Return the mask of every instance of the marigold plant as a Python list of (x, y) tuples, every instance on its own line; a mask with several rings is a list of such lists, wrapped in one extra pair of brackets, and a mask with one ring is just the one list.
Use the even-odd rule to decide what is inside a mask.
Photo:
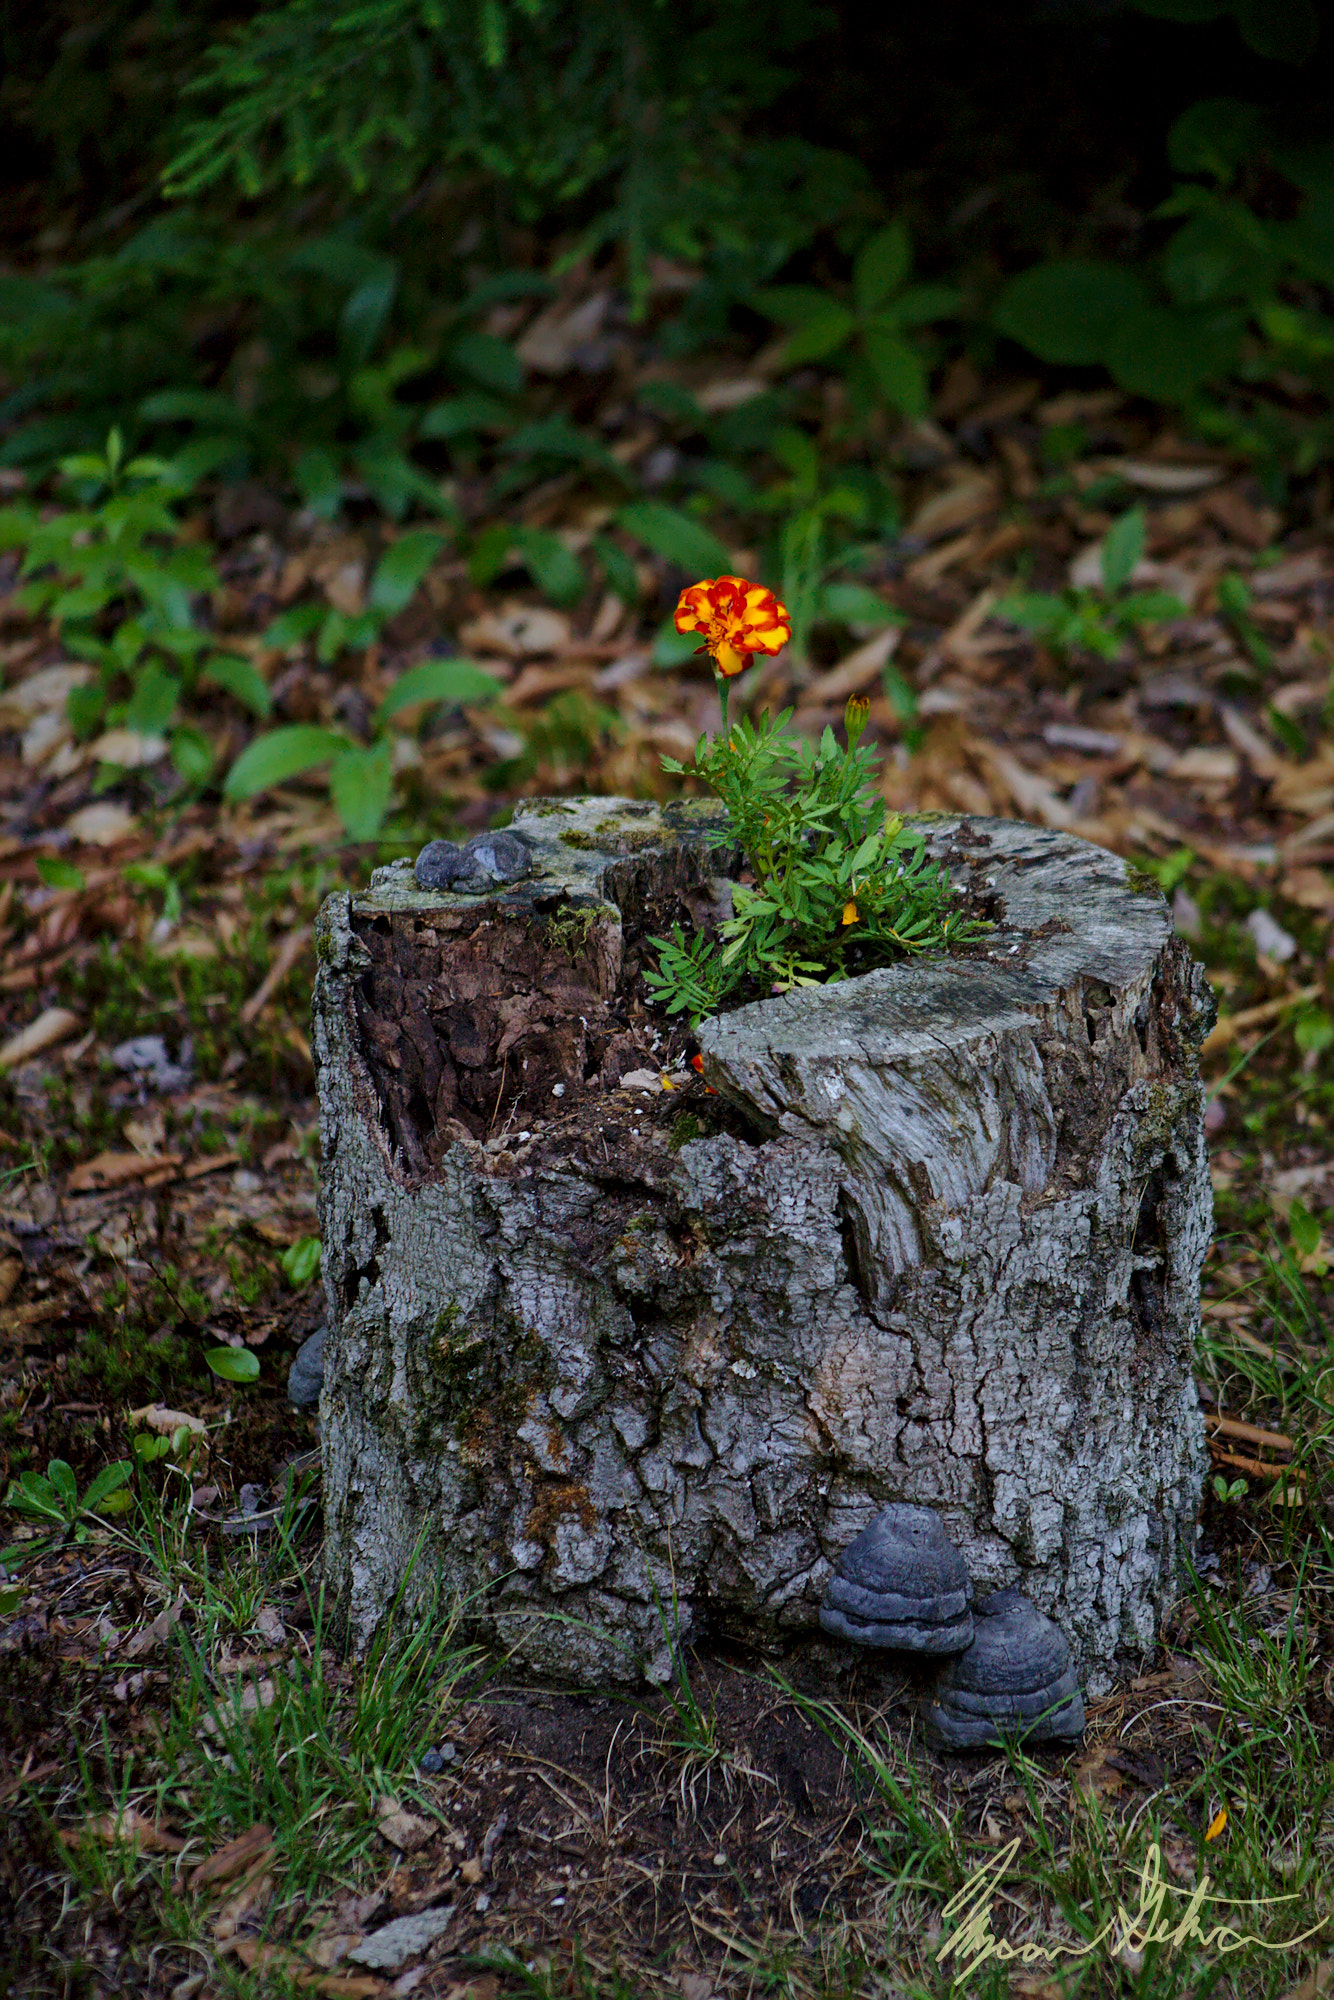
[(753, 882), (735, 884), (732, 913), (714, 934), (686, 938), (678, 924), (670, 938), (654, 938), (660, 962), (645, 975), (651, 992), (669, 1013), (686, 1011), (694, 1024), (730, 999), (746, 999), (836, 980), (907, 955), (942, 949), (974, 937), (986, 927), (962, 912), (947, 871), (927, 859), (922, 836), (884, 805), (871, 771), (875, 753), (859, 744), (869, 717), (869, 699), (853, 698), (845, 707), (846, 750), (827, 727), (817, 747), (797, 740), (787, 728), (792, 711), (728, 725), (726, 699), (729, 682), (749, 665), (755, 653), (777, 654), (791, 634), (787, 611), (769, 590), (739, 577), (721, 577), (683, 591), (675, 616), (678, 630), (700, 632), (719, 678), (723, 731), (699, 738), (692, 767), (664, 756), (663, 769), (703, 780), (726, 807), (730, 825), (711, 837), (714, 847), (740, 846)]

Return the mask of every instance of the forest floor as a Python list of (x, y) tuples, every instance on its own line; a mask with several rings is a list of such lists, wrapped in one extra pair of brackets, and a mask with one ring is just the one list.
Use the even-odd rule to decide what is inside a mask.
[[(979, 1969), (974, 1992), (1316, 1995), (1330, 1981), (1331, 1933), (1285, 1947), (1330, 1915), (1334, 1730), (1334, 1282), (1334, 541), (1325, 493), (1296, 526), (1265, 503), (1248, 467), (1163, 431), (1160, 418), (1112, 392), (977, 377), (956, 367), (928, 420), (888, 437), (907, 527), (860, 576), (902, 619), (766, 662), (736, 690), (732, 712), (793, 705), (798, 732), (839, 725), (847, 696), (866, 692), (891, 806), (1019, 817), (1095, 840), (1155, 872), (1221, 1003), (1205, 1052), (1216, 1215), (1196, 1372), (1213, 1460), (1196, 1581), (1134, 1683), (1090, 1705), (1080, 1748), (951, 1758), (924, 1749), (905, 1684), (812, 1640), (779, 1662), (717, 1651), (694, 1659), (681, 1686), (639, 1698), (517, 1685), (449, 1629), (355, 1668), (337, 1657), (319, 1594), (319, 1424), (287, 1400), (287, 1367), (324, 1312), (306, 1244), (317, 1232), (318, 1125), (308, 1028), (319, 900), (429, 837), (491, 826), (522, 796), (570, 791), (667, 796), (660, 756), (687, 757), (718, 711), (707, 661), (655, 664), (655, 635), (689, 575), (641, 562), (641, 607), (598, 593), (560, 611), (509, 572), (483, 590), (447, 552), (375, 644), (326, 665), (260, 643), (276, 610), (307, 600), (355, 612), (387, 524), (319, 524), (259, 486), (197, 499), (185, 532), (215, 551), (214, 629), (269, 680), (279, 720), (356, 727), (403, 668), (455, 646), (504, 683), (499, 703), (440, 714), (411, 740), (399, 837), (349, 846), (319, 781), (293, 781), (241, 805), (176, 791), (166, 759), (104, 781), (62, 721), (69, 680), (57, 630), (18, 607), (12, 569), (0, 576), (0, 1494), (22, 1479), (52, 1510), (0, 1512), (0, 1989), (26, 1995), (398, 1994), (492, 2000), (504, 1995), (941, 1993), (947, 1898), (1018, 1838), (997, 1930), (1040, 1945), (1087, 1936), (1133, 1892), (1149, 1839), (1176, 1893), (1210, 1869), (1219, 1896), (1292, 1901), (1244, 1913), (1268, 1951), (1109, 1945), (1070, 1971)], [(1147, 540), (1133, 587), (1174, 593), (1184, 611), (1126, 633), (1110, 658), (1056, 649), (994, 615), (1007, 591), (1097, 590), (1109, 491), (1144, 508)], [(573, 472), (524, 502), (527, 523), (587, 539), (600, 506)], [(682, 374), (701, 405), (745, 397), (745, 366), (703, 357)], [(623, 463), (673, 448), (643, 411), (612, 438)], [(1078, 424), (1094, 443), (1055, 479), (1042, 439)], [(109, 1506), (80, 1511), (92, 1481), (120, 1461), (134, 1469)], [(228, 1380), (203, 1360), (220, 1349), (257, 1360), (253, 1382)], [(218, 706), (213, 736), (234, 757), (249, 728)]]

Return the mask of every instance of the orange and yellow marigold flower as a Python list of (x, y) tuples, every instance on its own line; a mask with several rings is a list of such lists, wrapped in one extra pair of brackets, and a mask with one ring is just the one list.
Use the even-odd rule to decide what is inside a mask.
[(711, 656), (717, 673), (726, 679), (747, 670), (755, 653), (776, 655), (791, 639), (791, 620), (786, 608), (769, 589), (732, 575), (698, 583), (683, 591), (673, 619), (679, 633), (699, 632), (705, 641), (696, 651)]

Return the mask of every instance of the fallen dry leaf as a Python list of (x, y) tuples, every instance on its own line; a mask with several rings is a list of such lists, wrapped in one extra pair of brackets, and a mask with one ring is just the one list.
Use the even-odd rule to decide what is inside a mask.
[(167, 1642), (173, 1629), (181, 1620), (187, 1601), (183, 1591), (173, 1604), (165, 1608), (150, 1624), (131, 1636), (125, 1643), (123, 1650), (127, 1658), (134, 1659)]
[(1328, 553), (1319, 549), (1313, 549), (1293, 556), (1269, 569), (1256, 569), (1248, 579), (1250, 591), (1256, 596), (1280, 596), (1308, 589), (1329, 575)]
[(999, 483), (991, 473), (965, 473), (932, 495), (919, 507), (909, 523), (908, 534), (920, 541), (940, 540), (971, 524), (998, 505), (1000, 494)]
[(313, 1963), (323, 1969), (330, 1970), (362, 1939), (364, 1933), (360, 1931), (329, 1933), (309, 1941), (306, 1947), (309, 1956)]
[(205, 1434), (207, 1428), (203, 1420), (190, 1414), (174, 1410), (162, 1405), (154, 1403), (129, 1412), (130, 1422), (150, 1429), (162, 1435), (169, 1435), (182, 1428), (199, 1435)]
[(264, 1943), (257, 1939), (229, 1937), (223, 1941), (225, 1949), (237, 1957), (245, 1968), (272, 1969), (295, 1976), (311, 1969), (303, 1955), (285, 1947)]
[(1129, 484), (1142, 490), (1170, 494), (1185, 494), (1203, 490), (1218, 483), (1225, 475), (1224, 469), (1214, 465), (1172, 464), (1126, 458), (1112, 458), (1101, 462), (1104, 470), (1118, 475)]
[(1311, 1974), (1296, 1987), (1283, 1996), (1281, 2000), (1317, 2000), (1319, 1996), (1329, 1991), (1334, 1982), (1334, 1960), (1319, 1961)]
[(1112, 1796), (1122, 1789), (1124, 1782), (1123, 1774), (1109, 1761), (1115, 1745), (1097, 1744), (1090, 1749), (1077, 1765), (1072, 1776), (1072, 1790), (1077, 1788), (1095, 1796)]
[(703, 384), (694, 391), (695, 401), (706, 414), (721, 414), (736, 408), (767, 392), (768, 385), (760, 376), (750, 376), (717, 378)]
[(437, 1831), (436, 1824), (402, 1808), (398, 1801), (390, 1796), (379, 1800), (377, 1808), (377, 1830), (387, 1843), (405, 1852), (412, 1852), (426, 1843)]
[(460, 641), (468, 649), (497, 653), (515, 659), (559, 651), (570, 643), (571, 621), (561, 613), (508, 601), (497, 610), (489, 610), (460, 628)]
[[(252, 1680), (242, 1689), (239, 1702), (239, 1712), (242, 1717), (253, 1714), (259, 1709), (272, 1707), (277, 1695), (277, 1689), (273, 1680), (267, 1677), (257, 1682)], [(219, 1672), (251, 1670), (258, 1664), (247, 1655), (238, 1659), (219, 1661)], [(218, 1737), (222, 1732), (216, 1716), (211, 1712), (203, 1717), (199, 1726), (200, 1732), (211, 1737)], [(223, 1715), (224, 1724), (233, 1724), (237, 1714), (237, 1706), (229, 1701)]]
[(1201, 1057), (1208, 1057), (1229, 1046), (1239, 1033), (1274, 1020), (1292, 1008), (1317, 998), (1323, 990), (1317, 985), (1311, 985), (1274, 999), (1220, 1018), (1201, 1046)]
[(92, 1816), (83, 1822), (75, 1837), (92, 1839), (108, 1844), (123, 1842), (135, 1846), (141, 1851), (174, 1854), (181, 1852), (186, 1844), (184, 1840), (170, 1833), (157, 1822), (128, 1807), (116, 1813), (105, 1813)]
[(0, 1046), (0, 1070), (12, 1067), (47, 1049), (67, 1040), (77, 1032), (81, 1025), (80, 1018), (68, 1009), (59, 1006), (46, 1009), (29, 1025)]
[(521, 707), (532, 703), (543, 702), (552, 695), (578, 688), (586, 688), (594, 677), (592, 667), (585, 665), (545, 667), (530, 665), (525, 667), (506, 692), (506, 701), (512, 707)]
[(540, 373), (555, 375), (565, 372), (572, 364), (579, 348), (594, 339), (600, 331), (612, 298), (610, 291), (603, 290), (573, 305), (559, 304), (549, 307), (536, 318), (514, 349), (526, 367)]
[(112, 846), (137, 830), (138, 823), (135, 817), (124, 808), (108, 801), (90, 805), (75, 813), (66, 824), (65, 831), (72, 841), (91, 845)]
[(801, 693), (802, 707), (835, 703), (877, 684), (883, 667), (894, 654), (902, 635), (902, 627), (892, 624), (876, 634), (849, 654), (836, 666), (813, 680)]
[(196, 1889), (229, 1881), (271, 1850), (273, 1842), (272, 1830), (267, 1824), (257, 1823), (198, 1864), (189, 1877), (190, 1888)]
[(283, 1621), (279, 1613), (271, 1607), (263, 1606), (255, 1615), (254, 1624), (259, 1635), (268, 1645), (275, 1646), (280, 1645), (285, 1637), (285, 1629)]
[(121, 1131), (132, 1149), (143, 1156), (160, 1162), (165, 1134), (165, 1124), (160, 1112), (154, 1112), (151, 1116), (135, 1119), (126, 1119)]
[(157, 763), (167, 755), (169, 746), (166, 737), (120, 728), (116, 728), (103, 733), (90, 745), (88, 754), (102, 762), (116, 764), (126, 769), (140, 769)]
[(0, 1261), (0, 1310), (8, 1305), (22, 1275), (24, 1266), (21, 1259), (17, 1257), (7, 1257)]
[(182, 1156), (175, 1154), (148, 1156), (138, 1152), (102, 1152), (75, 1167), (67, 1178), (66, 1191), (73, 1193), (100, 1191), (128, 1184), (167, 1169), (174, 1170), (182, 1164)]
[(0, 692), (0, 727), (8, 728), (21, 727), (42, 711), (53, 712), (64, 718), (68, 696), (76, 688), (86, 685), (94, 673), (90, 666), (60, 663), (44, 668)]
[(227, 1948), (248, 1918), (267, 1907), (272, 1897), (274, 1884), (270, 1855), (266, 1855), (240, 1880), (226, 1900), (220, 1905), (214, 1921), (214, 1941), (220, 1948)]

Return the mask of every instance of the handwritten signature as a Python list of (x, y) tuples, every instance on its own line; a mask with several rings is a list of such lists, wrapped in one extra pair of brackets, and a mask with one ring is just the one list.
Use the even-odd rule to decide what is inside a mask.
[[(1132, 1915), (1122, 1904), (1092, 1939), (1076, 1944), (1027, 1942), (1018, 1946), (994, 1935), (991, 1926), (991, 1905), (1005, 1871), (1013, 1864), (1022, 1841), (1017, 1836), (972, 1876), (944, 1908), (943, 1918), (955, 1925), (935, 1956), (937, 1964), (953, 1953), (960, 1960), (955, 1976), (960, 1987), (988, 1960), (1047, 1966), (1062, 1958), (1084, 1958), (1103, 1946), (1113, 1955), (1126, 1948), (1139, 1952), (1152, 1943), (1164, 1944), (1173, 1953), (1189, 1940), (1224, 1954), (1252, 1945), (1268, 1951), (1286, 1951), (1302, 1943), (1327, 1926), (1328, 1916), (1301, 1934), (1274, 1944), (1221, 1922), (1206, 1930), (1200, 1914), (1206, 1902), (1224, 1908), (1242, 1908), (1210, 1893), (1211, 1876), (1204, 1872), (1178, 1922), (1163, 1914), (1166, 1898), (1183, 1894), (1162, 1881), (1160, 1848), (1156, 1842), (1149, 1846), (1140, 1876), (1138, 1902)], [(1251, 1908), (1295, 1900), (1295, 1893), (1246, 1903)]]

